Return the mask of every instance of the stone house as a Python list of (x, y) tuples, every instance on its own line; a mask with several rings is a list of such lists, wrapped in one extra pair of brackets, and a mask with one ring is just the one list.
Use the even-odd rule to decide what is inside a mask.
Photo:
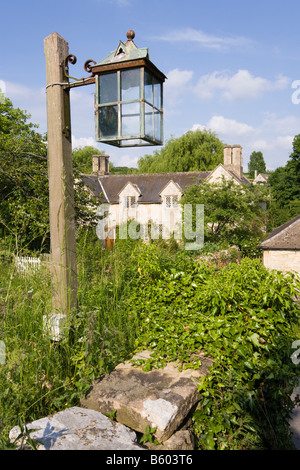
[(257, 173), (257, 170), (255, 170), (254, 178), (253, 183), (254, 184), (267, 184), (269, 175), (267, 174)]
[[(250, 183), (243, 174), (242, 159), (242, 147), (238, 145), (224, 146), (224, 163), (219, 165), (212, 171), (174, 172), (170, 173), (115, 175), (109, 174), (109, 157), (105, 155), (93, 155), (93, 175), (83, 175), (83, 181), (92, 194), (98, 197), (104, 210), (101, 216), (105, 215), (105, 237), (107, 241), (116, 239), (116, 228), (130, 220), (135, 220), (139, 225), (137, 238), (169, 238), (171, 234), (176, 234), (180, 237), (182, 222), (182, 209), (179, 202), (186, 189), (191, 185), (206, 181), (214, 183), (223, 178), (234, 181), (237, 185)], [(149, 223), (151, 223), (151, 235), (149, 231)]]
[(300, 274), (300, 214), (289, 221), (272, 231), (269, 235), (260, 245), (260, 247), (263, 251), (263, 263), (267, 268), (286, 272), (287, 271), (295, 272)]

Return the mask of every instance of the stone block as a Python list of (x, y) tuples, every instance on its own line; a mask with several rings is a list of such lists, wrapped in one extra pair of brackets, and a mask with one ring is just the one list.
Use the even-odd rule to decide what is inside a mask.
[[(38, 440), (41, 444), (37, 450), (131, 450), (144, 450), (138, 445), (136, 433), (125, 426), (110, 419), (99, 412), (78, 407), (72, 407), (50, 416), (34, 421), (26, 426), (29, 429), (35, 429), (30, 435), (31, 439)], [(10, 440), (13, 441), (18, 437), (20, 430), (17, 425), (10, 432)]]
[(149, 450), (156, 451), (161, 452), (159, 451), (182, 450), (186, 451), (191, 450), (195, 450), (195, 443), (193, 434), (191, 430), (179, 430), (172, 435), (169, 439), (161, 444), (157, 445), (150, 443), (144, 443), (145, 447)]
[(201, 357), (201, 366), (198, 370), (190, 369), (179, 371), (177, 363), (169, 363), (162, 369), (158, 369), (145, 372), (140, 368), (132, 365), (130, 361), (118, 365), (110, 374), (99, 380), (94, 382), (86, 397), (81, 399), (81, 406), (99, 411), (103, 413), (109, 413), (116, 410), (116, 417), (117, 421), (141, 433), (145, 432), (147, 424), (156, 428), (155, 436), (158, 441), (166, 441), (178, 429), (189, 413), (192, 408), (200, 399), (197, 385), (203, 376), (207, 375), (208, 367), (212, 365), (212, 359), (205, 357)]

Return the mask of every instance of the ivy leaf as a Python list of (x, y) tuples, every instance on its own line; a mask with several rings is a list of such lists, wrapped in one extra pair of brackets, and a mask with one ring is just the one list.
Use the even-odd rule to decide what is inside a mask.
[(256, 346), (258, 347), (260, 346), (260, 342), (259, 340), (260, 336), (256, 333), (254, 333), (250, 336), (249, 337), (250, 341)]

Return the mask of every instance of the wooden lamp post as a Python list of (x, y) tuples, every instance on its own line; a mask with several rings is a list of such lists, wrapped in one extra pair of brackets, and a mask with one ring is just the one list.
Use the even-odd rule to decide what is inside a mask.
[(69, 54), (68, 42), (55, 32), (43, 40), (46, 63), (47, 116), (50, 227), (51, 247), (52, 296), (52, 325), (59, 327), (60, 321), (68, 313), (77, 308), (77, 286), (76, 245), (71, 131), (70, 92), (71, 88), (86, 85), (95, 84), (95, 119), (96, 141), (120, 147), (132, 147), (150, 145), (163, 145), (163, 83), (166, 77), (149, 59), (148, 48), (139, 49), (133, 42), (134, 33), (131, 29), (127, 34), (127, 42), (120, 41), (117, 49), (100, 62), (88, 60), (83, 67), (91, 76), (69, 83), (68, 63), (76, 63), (76, 57)]

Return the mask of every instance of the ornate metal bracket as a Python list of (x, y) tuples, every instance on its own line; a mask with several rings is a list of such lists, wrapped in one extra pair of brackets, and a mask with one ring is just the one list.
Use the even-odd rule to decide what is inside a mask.
[[(76, 81), (68, 84), (68, 87), (73, 87), (86, 85), (90, 84), (95, 83), (95, 78), (93, 74), (88, 77), (78, 79), (69, 75), (69, 70), (68, 63), (75, 64), (77, 63), (77, 59), (75, 55), (71, 54), (70, 54), (66, 57), (65, 62), (65, 67), (64, 74), (67, 79), (71, 79)], [(88, 73), (92, 73), (91, 67), (91, 63), (95, 64), (97, 63), (93, 60), (89, 59), (84, 64), (84, 68)]]
[(97, 62), (91, 59), (90, 59), (86, 61), (84, 65), (84, 69), (89, 73), (93, 73), (92, 72), (90, 65), (92, 62), (95, 66), (96, 63)]

